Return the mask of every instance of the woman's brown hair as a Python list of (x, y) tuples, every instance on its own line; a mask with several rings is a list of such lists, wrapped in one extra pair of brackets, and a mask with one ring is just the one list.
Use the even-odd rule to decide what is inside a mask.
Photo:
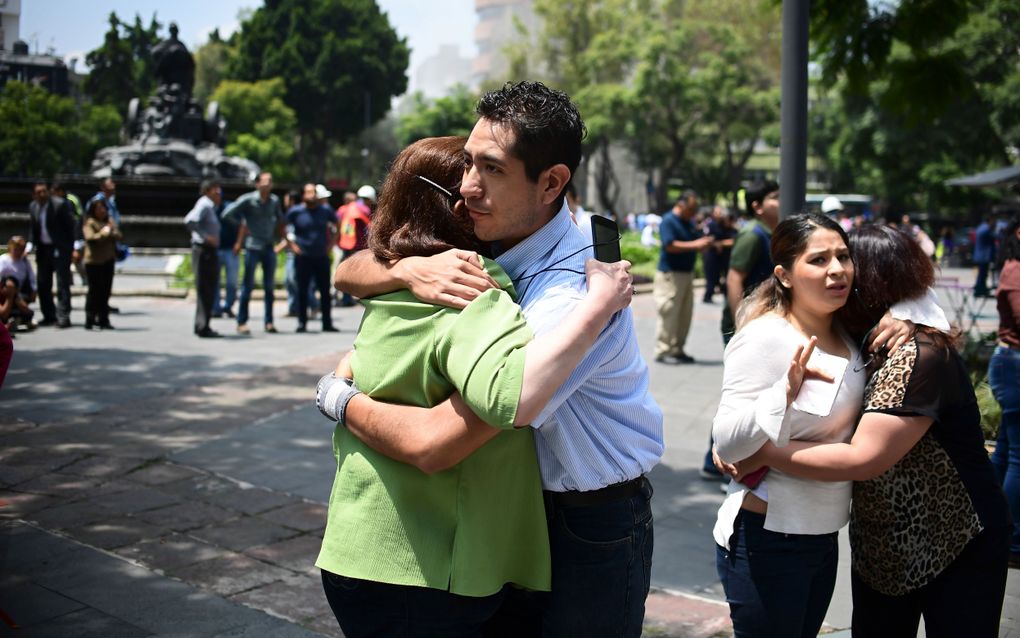
[(464, 170), (463, 150), (467, 138), (451, 136), (424, 139), (411, 144), (397, 155), (382, 186), (377, 209), (373, 217), (369, 246), (376, 258), (385, 261), (412, 256), (430, 256), (452, 248), (478, 250), (483, 247), (473, 232), (473, 226), (459, 195), (459, 189)]
[[(844, 242), (849, 246), (847, 235), (841, 226), (829, 217), (816, 213), (802, 213), (783, 220), (774, 230), (770, 244), (770, 256), (773, 263), (790, 272), (797, 258), (804, 253), (811, 236), (818, 230), (823, 229), (838, 233)], [(771, 275), (756, 287), (740, 306), (736, 316), (736, 324), (738, 330), (752, 320), (769, 312), (778, 312), (783, 315), (788, 315), (792, 301), (792, 294), (790, 290), (781, 285), (775, 275)]]
[[(850, 233), (850, 246), (855, 264), (855, 276), (854, 289), (847, 304), (838, 312), (842, 325), (856, 338), (862, 338), (895, 303), (924, 296), (935, 281), (935, 271), (931, 260), (912, 236), (900, 230), (883, 225), (865, 225)], [(920, 325), (918, 330), (927, 334), (937, 346), (949, 349), (959, 333), (949, 334)]]

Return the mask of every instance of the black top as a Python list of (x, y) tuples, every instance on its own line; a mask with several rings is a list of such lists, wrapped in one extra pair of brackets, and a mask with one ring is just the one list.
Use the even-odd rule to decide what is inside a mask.
[(904, 416), (929, 416), (934, 422), (919, 442), (887, 472), (877, 478), (854, 484), (850, 532), (853, 568), (872, 588), (890, 595), (901, 595), (927, 584), (958, 557), (968, 542), (984, 529), (999, 528), (1010, 525), (1006, 501), (984, 446), (977, 401), (962, 358), (953, 350), (946, 350), (933, 343), (928, 335), (920, 334), (892, 354), (872, 377), (865, 391), (865, 411)]

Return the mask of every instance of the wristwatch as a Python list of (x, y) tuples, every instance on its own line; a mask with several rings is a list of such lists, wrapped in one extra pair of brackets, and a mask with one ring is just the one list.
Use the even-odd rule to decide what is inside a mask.
[(337, 378), (333, 371), (320, 378), (316, 390), (316, 405), (322, 415), (346, 428), (345, 415), (347, 406), (353, 397), (362, 393), (355, 385), (353, 379)]

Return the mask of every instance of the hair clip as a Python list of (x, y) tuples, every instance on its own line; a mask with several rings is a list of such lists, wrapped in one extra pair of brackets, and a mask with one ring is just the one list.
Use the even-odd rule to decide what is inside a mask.
[(419, 175), (414, 175), (414, 177), (423, 181), (442, 192), (449, 198), (453, 198), (455, 196), (450, 191), (437, 183), (423, 176)]

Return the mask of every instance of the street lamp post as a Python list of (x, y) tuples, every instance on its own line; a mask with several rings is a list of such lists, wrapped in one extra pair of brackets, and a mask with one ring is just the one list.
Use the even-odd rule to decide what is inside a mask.
[(785, 218), (802, 210), (805, 200), (806, 182), (807, 133), (808, 22), (809, 0), (782, 0), (781, 113), (780, 174), (781, 197), (780, 202), (780, 219)]

